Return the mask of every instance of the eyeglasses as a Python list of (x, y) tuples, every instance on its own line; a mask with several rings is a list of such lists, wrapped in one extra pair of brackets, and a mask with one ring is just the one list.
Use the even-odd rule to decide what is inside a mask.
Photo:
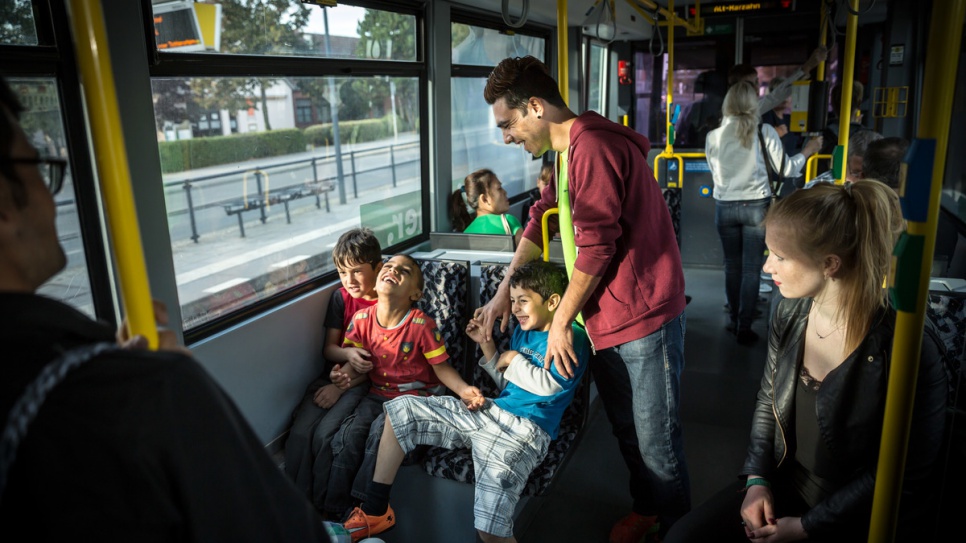
[[(63, 186), (65, 176), (68, 163), (66, 159), (46, 157), (38, 157), (34, 158), (7, 158), (6, 161), (13, 163), (33, 164), (37, 165), (41, 175), (44, 179), (46, 185), (52, 195), (58, 194)], [(44, 165), (47, 167), (40, 167)]]

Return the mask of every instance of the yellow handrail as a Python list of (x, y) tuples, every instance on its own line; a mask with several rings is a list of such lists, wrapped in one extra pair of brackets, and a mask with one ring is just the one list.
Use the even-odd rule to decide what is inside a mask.
[[(923, 85), (924, 92), (918, 136), (924, 147), (935, 140), (935, 152), (932, 158), (931, 185), (925, 222), (909, 220), (907, 230), (909, 237), (918, 237), (922, 247), (919, 262), (910, 262), (918, 273), (915, 296), (903, 296), (915, 301), (914, 308), (898, 308), (893, 343), (882, 435), (880, 445), (869, 535), (869, 542), (886, 543), (893, 541), (902, 486), (922, 343), (926, 301), (929, 285), (947, 153), (956, 75), (954, 70), (948, 70), (947, 51), (959, 51), (962, 39), (962, 27), (966, 11), (966, 0), (950, 0), (932, 12)], [(905, 176), (899, 193), (904, 197), (907, 180)], [(902, 270), (902, 258), (893, 263)], [(901, 171), (908, 174), (908, 168), (904, 165)], [(889, 278), (895, 282), (896, 273)]]
[(97, 0), (70, 0), (71, 21), (86, 103), (90, 121), (94, 154), (117, 268), (123, 309), (132, 335), (141, 335), (147, 338), (150, 348), (157, 349), (158, 339), (152, 301), (131, 185), (129, 165), (123, 139), (118, 105), (101, 2)]
[(852, 98), (854, 71), (854, 63), (857, 29), (858, 0), (849, 0), (851, 11), (847, 16), (845, 47), (845, 56), (842, 75), (842, 90), (839, 125), (838, 145), (842, 147), (842, 154), (841, 177), (836, 180), (836, 184), (844, 184), (847, 175), (848, 165), (848, 150), (850, 127), (852, 116)]
[(653, 166), (653, 170), (656, 179), (658, 170), (658, 166), (661, 159), (676, 159), (678, 162), (678, 180), (676, 184), (667, 179), (667, 188), (683, 188), (684, 162), (684, 158), (706, 158), (705, 153), (697, 152), (675, 153), (672, 148), (670, 152), (665, 151), (655, 156)]
[(818, 160), (827, 159), (831, 159), (833, 155), (825, 154), (814, 154), (808, 158), (806, 164), (806, 171), (805, 182), (810, 181), (815, 178), (817, 169), (817, 164)]
[(561, 95), (565, 104), (569, 103), (568, 95), (569, 91), (568, 47), (568, 38), (567, 34), (568, 26), (567, 0), (557, 0), (557, 47), (558, 69), (558, 84)]
[(559, 208), (552, 208), (545, 211), (541, 219), (542, 227), (543, 255), (543, 259), (545, 262), (549, 262), (549, 243), (550, 241), (548, 229), (549, 223), (549, 217), (559, 213)]

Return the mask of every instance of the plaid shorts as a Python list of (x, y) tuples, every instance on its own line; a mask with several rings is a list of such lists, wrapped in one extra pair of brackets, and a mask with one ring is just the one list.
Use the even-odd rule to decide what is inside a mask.
[(544, 459), (551, 439), (545, 431), (530, 420), (516, 416), (498, 407), (490, 399), (479, 411), (469, 411), (459, 399), (449, 396), (418, 397), (403, 396), (386, 403), (384, 407), (402, 449), (407, 453), (418, 445), (431, 445), (450, 449), (459, 448), (471, 448), (476, 476), (474, 503), (475, 528), (498, 537), (513, 537), (513, 514), (521, 493), (533, 469)]

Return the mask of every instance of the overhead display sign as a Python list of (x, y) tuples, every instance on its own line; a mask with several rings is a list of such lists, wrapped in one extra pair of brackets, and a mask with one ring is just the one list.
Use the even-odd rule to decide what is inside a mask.
[(205, 47), (202, 38), (202, 34), (192, 2), (177, 1), (163, 4), (154, 5), (154, 21), (156, 42), (159, 50), (198, 51), (203, 51)]
[[(730, 3), (721, 3), (701, 4), (701, 17), (728, 16), (739, 16), (773, 14), (790, 13), (795, 11), (795, 0), (767, 0), (765, 1), (749, 1)], [(687, 16), (692, 17), (696, 15), (695, 5), (685, 7)]]

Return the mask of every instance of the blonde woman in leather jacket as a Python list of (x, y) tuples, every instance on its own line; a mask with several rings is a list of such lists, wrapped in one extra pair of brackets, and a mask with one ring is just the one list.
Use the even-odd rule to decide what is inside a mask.
[[(882, 286), (889, 269), (891, 250), (903, 225), (896, 195), (889, 187), (876, 181), (865, 180), (840, 186), (825, 184), (794, 193), (772, 207), (766, 218), (766, 242), (770, 253), (765, 267), (784, 296), (772, 318), (768, 358), (753, 418), (749, 451), (737, 483), (718, 494), (678, 522), (665, 539), (666, 543), (685, 541), (866, 541), (869, 523), (895, 319)], [(947, 386), (938, 338), (928, 323), (923, 340), (909, 447), (903, 484), (897, 541), (909, 540), (928, 526), (919, 520), (928, 510), (929, 485), (943, 436)]]

